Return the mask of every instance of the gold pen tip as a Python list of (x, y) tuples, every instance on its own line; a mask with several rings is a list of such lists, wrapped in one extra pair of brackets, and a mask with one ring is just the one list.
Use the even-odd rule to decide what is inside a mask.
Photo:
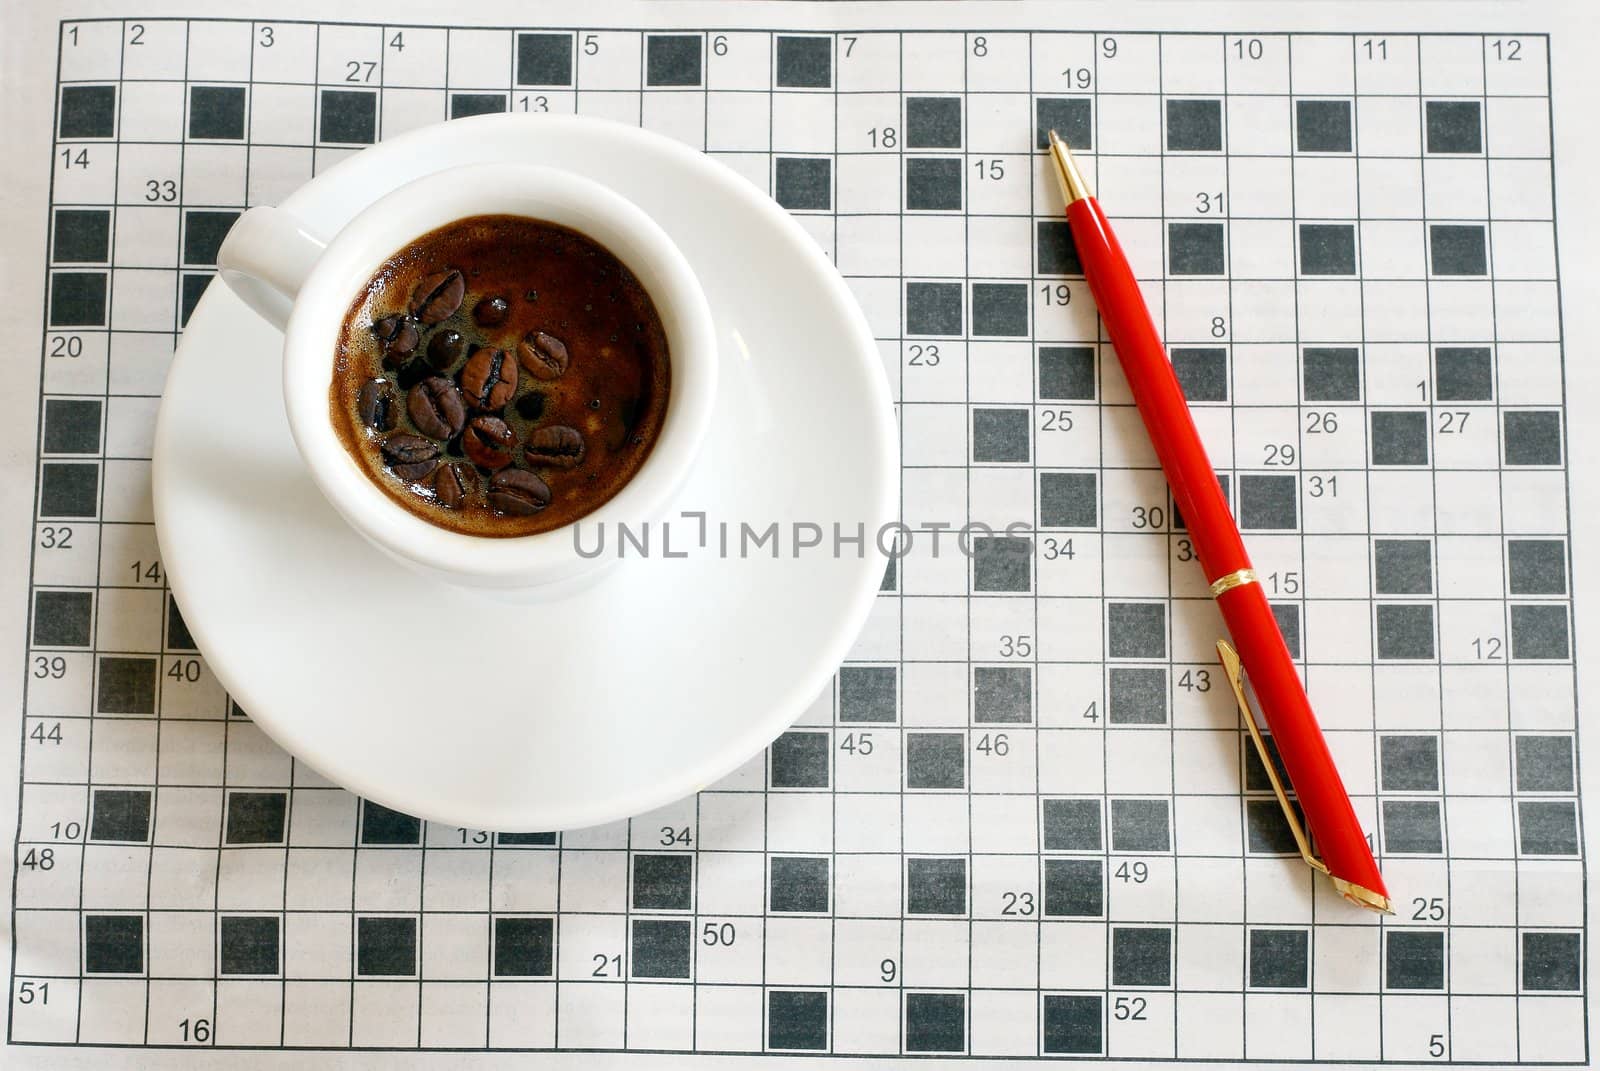
[(1081, 172), (1067, 142), (1053, 128), (1048, 131), (1050, 153), (1055, 167), (1056, 175), (1064, 201), (1069, 205), (1074, 202), (1092, 197), (1093, 193)]

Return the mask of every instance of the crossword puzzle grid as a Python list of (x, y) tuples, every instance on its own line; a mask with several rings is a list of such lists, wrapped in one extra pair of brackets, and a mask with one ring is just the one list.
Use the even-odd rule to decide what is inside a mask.
[[(1309, 1060), (1580, 1061), (1586, 1058), (1583, 899), (1546, 39), (1482, 36), (555, 30), (129, 19), (62, 23), (9, 1038), (51, 1044), (618, 1049)], [(211, 275), (220, 238), (246, 204), (271, 203), (368, 142), (444, 118), (504, 109), (608, 115), (701, 147), (779, 198), (841, 267), (873, 324), (899, 406), (907, 524), (1027, 521), (1030, 534), (975, 539), (971, 558), (914, 538), (834, 688), (765, 754), (710, 791), (630, 822), (558, 835), (442, 828), (353, 798), (275, 748), (214, 681), (167, 592), (148, 502), (153, 419), (173, 342)], [(1300, 862), (1210, 651), (1221, 627), (1088, 297), (1041, 148), (1047, 127), (1067, 134), (1116, 218), (1392, 889), (1398, 914), (1384, 920), (1345, 906)]]

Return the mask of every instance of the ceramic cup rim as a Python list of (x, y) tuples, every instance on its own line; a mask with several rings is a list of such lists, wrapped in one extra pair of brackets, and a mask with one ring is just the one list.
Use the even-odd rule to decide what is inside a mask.
[(329, 243), (302, 283), (286, 325), (283, 387), (290, 432), (319, 489), (339, 513), (368, 540), (389, 553), (471, 586), (536, 585), (570, 578), (597, 566), (577, 552), (571, 524), (530, 536), (486, 537), (447, 530), (411, 513), (384, 492), (349, 453), (332, 423), (329, 400), (334, 350), (351, 303), (379, 266), (413, 241), (442, 226), (478, 215), (513, 215), (548, 221), (576, 230), (607, 248), (635, 274), (660, 316), (669, 351), (670, 389), (661, 431), (645, 463), (615, 495), (578, 522), (587, 525), (640, 524), (659, 519), (689, 472), (709, 424), (716, 383), (716, 340), (711, 314), (693, 269), (662, 228), (639, 207), (599, 182), (542, 164), (465, 164), (422, 176), (381, 197), (356, 215)]

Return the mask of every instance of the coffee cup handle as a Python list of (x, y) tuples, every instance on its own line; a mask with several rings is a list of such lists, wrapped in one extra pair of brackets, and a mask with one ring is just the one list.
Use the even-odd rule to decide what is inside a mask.
[(260, 205), (245, 212), (229, 231), (218, 252), (218, 272), (228, 287), (256, 312), (280, 330), (285, 329), (296, 294), (328, 244), (296, 217), (283, 209)]

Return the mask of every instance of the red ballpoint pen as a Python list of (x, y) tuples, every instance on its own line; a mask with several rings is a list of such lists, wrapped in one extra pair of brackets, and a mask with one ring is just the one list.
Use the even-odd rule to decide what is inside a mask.
[[(1238, 648), (1220, 639), (1216, 646), (1246, 724), (1306, 863), (1328, 875), (1339, 892), (1360, 906), (1391, 913), (1387, 890), (1238, 529), (1189, 410), (1185, 396), (1131, 268), (1101, 208), (1083, 178), (1066, 144), (1051, 130), (1050, 148), (1080, 263), (1192, 543), (1222, 617)], [(1315, 854), (1268, 752), (1243, 688), (1241, 667), (1253, 688), (1291, 784), (1299, 798), (1320, 858)]]

